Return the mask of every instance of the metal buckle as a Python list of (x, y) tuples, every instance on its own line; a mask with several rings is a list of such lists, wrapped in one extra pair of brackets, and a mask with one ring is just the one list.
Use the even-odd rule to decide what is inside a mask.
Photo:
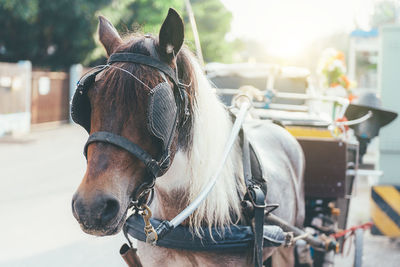
[(141, 211), (143, 210), (142, 206), (145, 205), (150, 205), (154, 197), (154, 187), (155, 181), (153, 180), (151, 184), (147, 186), (147, 188), (141, 192), (137, 199), (133, 199), (133, 197), (131, 197), (131, 202), (130, 200), (129, 208), (133, 208), (134, 211)]
[[(253, 204), (254, 208), (264, 208), (264, 210), (267, 206), (267, 204), (265, 202), (265, 195), (261, 188), (257, 185), (252, 185), (248, 187), (247, 186), (247, 191), (248, 197), (252, 204)], [(263, 199), (257, 199), (261, 197)], [(262, 205), (261, 203), (262, 200)]]

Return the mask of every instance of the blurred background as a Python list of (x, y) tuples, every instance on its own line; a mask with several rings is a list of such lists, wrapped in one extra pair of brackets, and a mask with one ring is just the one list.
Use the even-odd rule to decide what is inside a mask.
[[(97, 238), (84, 234), (72, 215), (70, 204), (72, 196), (84, 175), (86, 163), (82, 152), (87, 136), (85, 130), (70, 123), (69, 106), (78, 79), (88, 68), (106, 62), (105, 53), (97, 38), (98, 15), (104, 15), (113, 23), (122, 36), (136, 32), (157, 34), (169, 8), (174, 7), (183, 17), (185, 24), (185, 42), (199, 57), (208, 76), (217, 87), (229, 90), (248, 84), (264, 89), (280, 89), (284, 92), (336, 96), (352, 101), (366, 92), (371, 92), (381, 99), (383, 107), (399, 112), (400, 54), (400, 2), (392, 0), (305, 0), (301, 1), (289, 0), (276, 1), (270, 0), (97, 0), (0, 0), (0, 226), (0, 266), (124, 266), (117, 252), (124, 239), (121, 234), (113, 237)], [(370, 221), (369, 201), (370, 187), (379, 184), (400, 185), (400, 175), (396, 167), (400, 162), (399, 121), (395, 122), (383, 130), (381, 136), (370, 141), (363, 163), (366, 169), (371, 171), (357, 177), (347, 225)], [(395, 238), (373, 236), (368, 234), (365, 241), (365, 266), (396, 266), (400, 260), (400, 247)], [(305, 103), (291, 100), (277, 103), (282, 105), (293, 104), (301, 111)], [(340, 266), (352, 266), (352, 262), (339, 258)], [(190, 20), (191, 14), (195, 18), (198, 34)], [(201, 42), (196, 44), (196, 35)], [(316, 107), (323, 111), (327, 107)]]

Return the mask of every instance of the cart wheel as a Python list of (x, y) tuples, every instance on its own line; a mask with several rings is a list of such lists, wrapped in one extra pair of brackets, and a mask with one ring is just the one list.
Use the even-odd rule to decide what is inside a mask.
[(355, 241), (354, 239), (355, 246), (354, 263), (354, 267), (360, 267), (362, 266), (363, 248), (363, 238), (364, 230), (360, 228), (360, 229), (355, 230)]

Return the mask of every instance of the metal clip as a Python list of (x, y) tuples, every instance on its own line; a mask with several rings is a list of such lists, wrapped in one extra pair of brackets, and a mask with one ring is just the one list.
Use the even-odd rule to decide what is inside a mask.
[(154, 245), (156, 245), (156, 243), (158, 239), (157, 233), (156, 232), (150, 221), (151, 216), (152, 218), (152, 213), (149, 207), (145, 204), (141, 207), (143, 208), (142, 214), (141, 214), (143, 218), (145, 224), (144, 231), (146, 235), (146, 243)]

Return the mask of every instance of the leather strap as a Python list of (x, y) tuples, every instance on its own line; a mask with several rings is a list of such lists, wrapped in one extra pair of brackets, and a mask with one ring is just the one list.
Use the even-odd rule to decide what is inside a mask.
[(87, 158), (87, 152), (88, 146), (92, 143), (96, 142), (100, 142), (112, 144), (127, 151), (132, 154), (145, 164), (146, 167), (149, 172), (154, 178), (157, 177), (160, 170), (160, 167), (157, 161), (153, 159), (151, 155), (150, 155), (139, 146), (126, 138), (122, 136), (108, 132), (95, 132), (89, 136), (84, 148), (84, 154)]
[(251, 189), (254, 195), (253, 197), (254, 205), (254, 224), (253, 228), (254, 236), (254, 261), (256, 267), (263, 267), (262, 261), (263, 255), (263, 235), (264, 221), (265, 199), (265, 195), (262, 189), (258, 186), (253, 186)]
[(173, 93), (177, 92), (177, 95), (181, 101), (177, 101), (177, 105), (179, 106), (182, 118), (181, 125), (186, 122), (187, 118), (189, 117), (188, 102), (188, 97), (184, 87), (180, 84), (178, 80), (177, 73), (167, 64), (163, 62), (158, 59), (148, 56), (140, 54), (134, 53), (113, 53), (109, 58), (107, 63), (112, 64), (118, 62), (124, 62), (135, 63), (152, 67), (160, 71), (169, 77), (172, 81), (177, 89), (178, 90)]
[(111, 64), (117, 62), (124, 62), (135, 63), (149, 66), (157, 69), (168, 75), (171, 80), (173, 81), (177, 88), (179, 88), (179, 84), (175, 72), (169, 65), (149, 56), (144, 55), (135, 53), (115, 53), (110, 56), (108, 60), (108, 64)]
[(256, 267), (262, 267), (263, 249), (263, 237), (264, 221), (265, 199), (265, 194), (261, 187), (255, 183), (253, 177), (252, 178), (251, 166), (250, 147), (248, 139), (247, 139), (244, 131), (242, 130), (243, 139), (242, 143), (243, 167), (245, 183), (247, 188), (247, 196), (252, 203), (254, 210), (253, 233), (254, 233), (253, 256), (254, 263)]
[(251, 181), (252, 177), (251, 163), (250, 150), (249, 142), (243, 129), (242, 130), (242, 135), (243, 139), (242, 152), (243, 170), (245, 183), (247, 187), (250, 186)]

